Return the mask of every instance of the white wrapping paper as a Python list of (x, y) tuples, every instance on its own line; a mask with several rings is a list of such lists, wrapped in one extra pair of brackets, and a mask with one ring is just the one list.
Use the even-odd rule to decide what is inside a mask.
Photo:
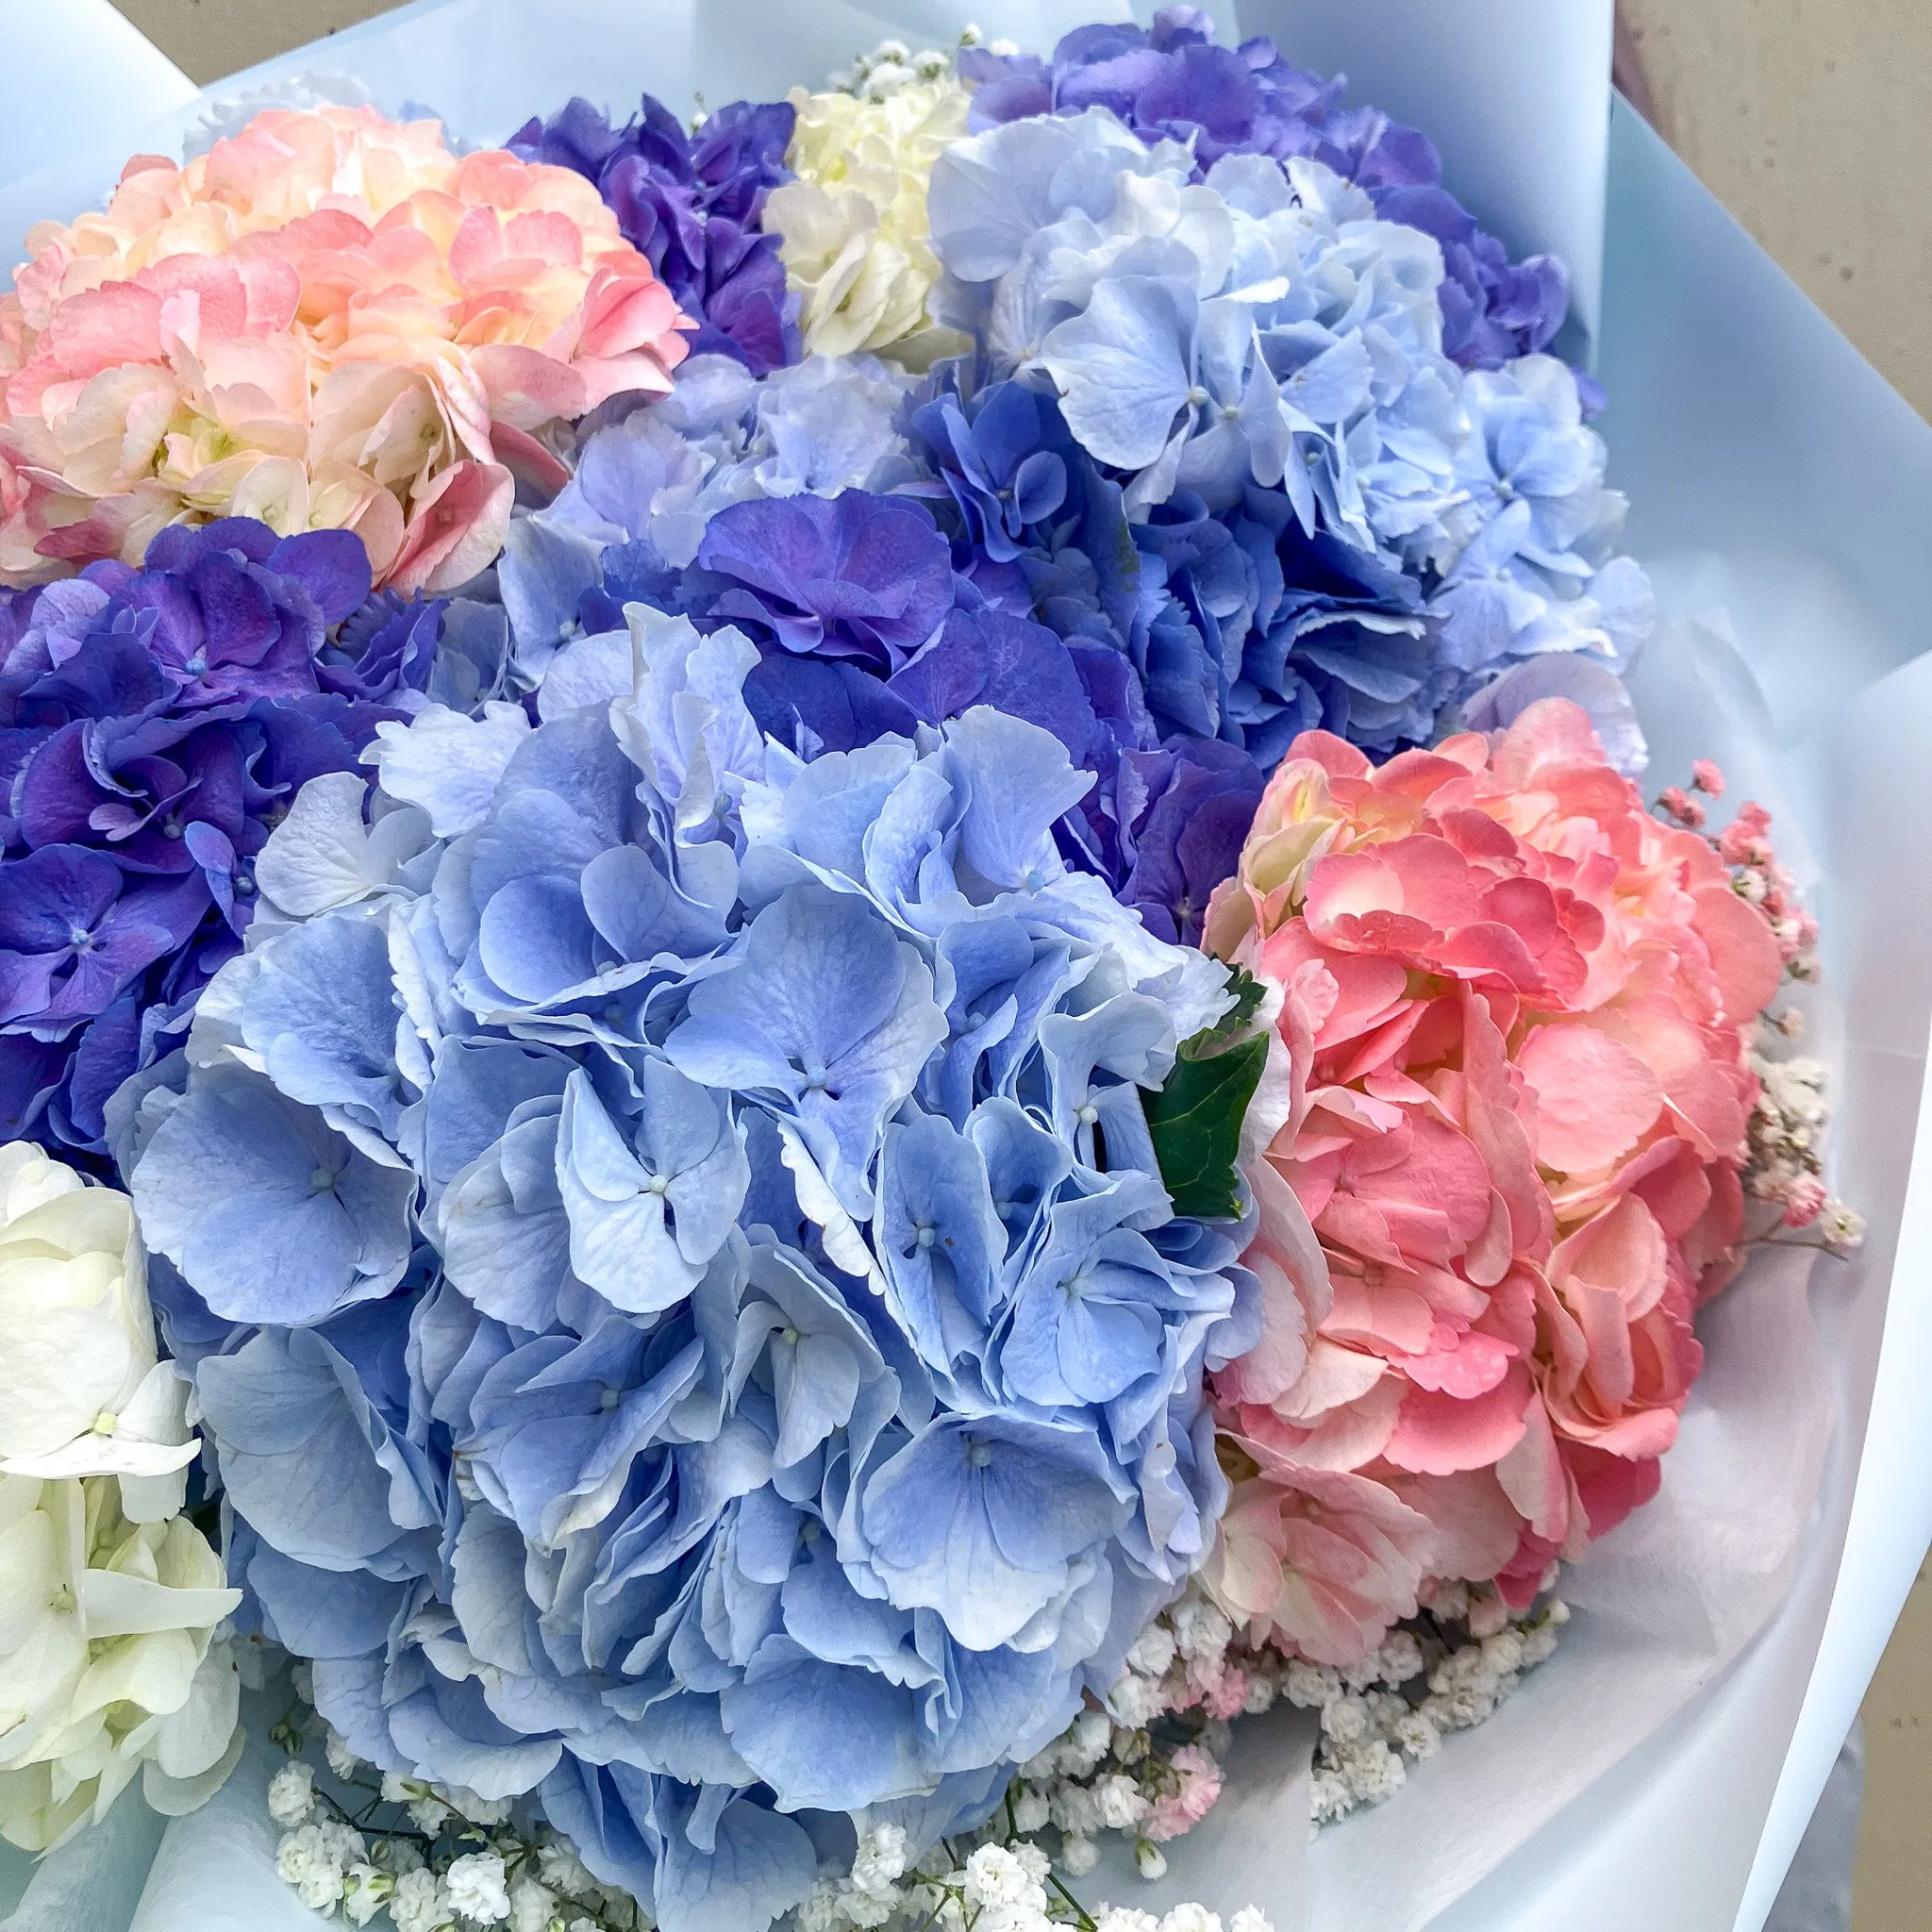
[[(1638, 680), (1661, 783), (1707, 752), (1778, 813), (1780, 841), (1816, 879), (1842, 1053), (1835, 1183), (1873, 1222), (1865, 1255), (1814, 1271), (1801, 1256), (1760, 1259), (1700, 1324), (1711, 1355), (1658, 1499), (1565, 1580), (1577, 1614), (1561, 1651), (1487, 1727), (1451, 1741), (1395, 1801), (1305, 1845), (1305, 1725), (1251, 1725), (1236, 1746), (1236, 1792), (1174, 1855), (1162, 1888), (1110, 1873), (1092, 1897), (1264, 1905), (1282, 1932), (1757, 1932), (1919, 1559), (1932, 1517), (1932, 1407), (1913, 1397), (1932, 1343), (1926, 1295), (1890, 1292), (1932, 1257), (1932, 1161), (1912, 1170), (1932, 1001), (1932, 858), (1918, 833), (1932, 808), (1932, 662), (1916, 558), (1932, 487), (1932, 437), (1634, 117), (1620, 115), (1604, 150), (1609, 1), (1240, 0), (1243, 28), (1275, 32), (1291, 59), (1350, 72), (1357, 92), (1433, 133), (1454, 186), (1515, 245), (1561, 248), (1611, 396), (1612, 476), (1636, 501), (1629, 547), (1657, 570), (1667, 623)], [(678, 106), (806, 84), (889, 30), (913, 41), (948, 39), (967, 17), (1040, 48), (1071, 24), (1126, 10), (1091, 0), (429, 0), (230, 82), (229, 91), (315, 70), (355, 75), (386, 106), (428, 100), (464, 138), (488, 141), (576, 92), (619, 105), (646, 86)], [(175, 1875), (258, 1861), (235, 1932), (286, 1932), (316, 1923), (260, 1869), (273, 1840), (243, 1828), (242, 1782), (225, 1802), (169, 1826), (137, 1932), (225, 1932)], [(175, 109), (0, 192), (0, 238), (96, 200), (127, 152), (174, 146), (197, 109)], [(1600, 215), (1605, 165), (1611, 184), (1607, 268)]]
[(0, 182), (43, 168), (51, 158), (119, 137), (123, 129), (195, 98), (195, 85), (104, 0), (0, 0), (0, 89), (4, 89), (5, 113), (0, 116)]

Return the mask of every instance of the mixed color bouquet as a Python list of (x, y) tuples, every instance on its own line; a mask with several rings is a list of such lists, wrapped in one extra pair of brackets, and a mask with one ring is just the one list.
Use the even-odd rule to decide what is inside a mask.
[(1770, 1235), (1857, 1244), (1821, 1169), (1822, 1072), (1785, 1050), (1817, 935), (1753, 805), (1723, 822), (1713, 764), (1649, 805), (1628, 671), (1653, 621), (1645, 573), (1620, 551), (1595, 384), (1553, 353), (1569, 302), (1560, 261), (1515, 260), (1449, 193), (1428, 140), (1181, 7), (1034, 52), (882, 46), (821, 92), (721, 108), (690, 129), (654, 98), (620, 123), (580, 99), (482, 152), (364, 107), (269, 107), (185, 163), (136, 158), (104, 211), (39, 229), (0, 312), (0, 1832), (39, 1850), (102, 1815), (137, 1769), (158, 1807), (196, 1803), (237, 1761), (240, 1677), (291, 1657), (278, 1868), (309, 1907), (404, 1931), (918, 1927), (1206, 1932), (1217, 1914), (1077, 1903), (1110, 1832), (1150, 1877), (1221, 1796), (1229, 1727), (1281, 1704), (1319, 1712), (1314, 1817), (1382, 1798), (1556, 1647), (1561, 1571), (1653, 1497), (1704, 1357), (1692, 1321)]

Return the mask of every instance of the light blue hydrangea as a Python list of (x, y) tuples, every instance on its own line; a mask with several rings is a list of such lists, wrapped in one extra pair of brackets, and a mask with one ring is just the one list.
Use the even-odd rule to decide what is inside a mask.
[(1369, 197), (1317, 162), (1231, 154), (1194, 183), (1191, 153), (1171, 141), (1145, 145), (1105, 108), (1008, 124), (958, 144), (936, 163), (931, 197), (934, 248), (949, 272), (950, 320), (978, 328), (993, 374), (1052, 384), (1072, 434), (1101, 463), (1129, 474), (1128, 507), (1143, 508), (1188, 491), (1216, 513), (1235, 508), (1250, 487), (1285, 490), (1307, 533), (1321, 527), (1420, 565), (1452, 544), (1461, 375), (1441, 353), (1441, 245), (1422, 232), (1378, 219)]
[(623, 674), (601, 658), (536, 723), (425, 715), (384, 734), (370, 821), (339, 791), (299, 800), (258, 871), (302, 902), (266, 906), (246, 952), (215, 981), (184, 1058), (117, 1107), (121, 1145), (157, 1246), (236, 1521), (231, 1558), (267, 1631), (313, 1662), (316, 1704), (355, 1752), (384, 1769), (541, 1805), (599, 1876), (645, 1897), (667, 1932), (754, 1932), (800, 1901), (861, 1814), (930, 1840), (983, 1817), (1011, 1772), (1110, 1685), (1133, 1639), (1206, 1555), (1224, 1495), (1201, 1381), (1254, 1340), (1241, 1228), (1175, 1220), (1140, 1103), (1227, 1001), (1219, 966), (1155, 938), (1093, 878), (1064, 867), (1051, 827), (1093, 782), (1044, 729), (988, 709), (807, 764), (758, 735), (741, 691), (752, 647), (637, 608)]
[(513, 519), (497, 575), (516, 640), (518, 664), (532, 681), (547, 673), (556, 647), (580, 629), (583, 597), (602, 580), (600, 559), (608, 548), (630, 546), (630, 572), (676, 572), (691, 565), (711, 518), (736, 502), (808, 493), (830, 496), (851, 488), (888, 492), (921, 475), (904, 433), (909, 380), (869, 357), (814, 358), (758, 379), (732, 357), (702, 354), (682, 364), (670, 395), (595, 428), (584, 437), (571, 481), (549, 506)]

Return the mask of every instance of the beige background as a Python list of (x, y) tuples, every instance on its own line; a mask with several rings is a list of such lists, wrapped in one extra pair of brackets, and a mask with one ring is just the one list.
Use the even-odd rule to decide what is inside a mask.
[[(1932, 0), (1624, 0), (1627, 43), (1641, 66), (1657, 123), (1700, 175), (1916, 408), (1932, 417)], [(1870, 1773), (1857, 1880), (1854, 1932), (1929, 1932), (1932, 1909), (1932, 1582), (1924, 1573), (1865, 1705)], [(121, 10), (196, 80), (205, 82), (387, 9), (381, 0), (115, 0)]]

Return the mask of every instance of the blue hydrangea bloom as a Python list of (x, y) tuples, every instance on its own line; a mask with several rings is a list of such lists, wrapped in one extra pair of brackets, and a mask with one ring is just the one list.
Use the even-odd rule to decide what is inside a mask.
[(1220, 967), (1158, 937), (1060, 852), (1056, 831), (1095, 786), (1052, 732), (978, 702), (812, 758), (759, 733), (743, 689), (761, 651), (741, 629), (634, 608), (623, 668), (572, 644), (554, 672), (583, 703), (472, 718), (432, 707), (371, 747), (380, 786), (370, 808), (328, 776), (303, 793), (258, 864), (267, 911), (207, 993), (186, 1050), (116, 1102), (116, 1138), (154, 1246), (161, 1319), (196, 1382), (234, 1519), (229, 1558), (266, 1631), (313, 1661), (316, 1704), (355, 1752), (385, 1769), (540, 1805), (601, 1878), (645, 1898), (665, 1932), (755, 1932), (795, 1905), (863, 1819), (902, 1821), (919, 1844), (983, 1818), (1011, 1772), (1113, 1680), (1128, 1644), (1206, 1554), (1224, 1495), (1201, 1378), (1255, 1339), (1241, 1226), (1175, 1220), (1140, 1103), (1227, 1000)]
[(1562, 263), (1544, 254), (1512, 265), (1501, 242), (1486, 233), (1441, 185), (1441, 160), (1427, 138), (1370, 108), (1344, 108), (1345, 75), (1325, 80), (1286, 63), (1272, 40), (1257, 36), (1234, 50), (1215, 44), (1211, 20), (1198, 8), (1176, 6), (1158, 10), (1148, 29), (1125, 23), (1084, 26), (1062, 38), (1050, 58), (972, 49), (960, 56), (961, 77), (977, 86), (972, 108), (974, 132), (1023, 118), (1104, 107), (1148, 143), (1168, 141), (1190, 146), (1203, 174), (1228, 154), (1315, 159), (1368, 192), (1382, 217), (1424, 231), (1440, 242), (1446, 266), (1441, 293), (1445, 353), (1466, 369), (1490, 369), (1547, 347), (1568, 312), (1568, 281)]
[(369, 560), (352, 533), (326, 530), (282, 539), (263, 524), (239, 518), (159, 532), (140, 570), (109, 561), (38, 590), (0, 592), (0, 1133), (27, 1136), (100, 1166), (107, 1151), (104, 1106), (124, 1079), (168, 1051), (211, 974), (237, 950), (256, 907), (255, 863), (275, 823), (303, 783), (320, 773), (353, 771), (379, 724), (431, 699), (468, 706), (495, 689), (507, 640), (502, 614), (475, 605), (370, 596)]
[(1073, 116), (1014, 122), (956, 144), (935, 163), (931, 194), (933, 247), (950, 274), (949, 320), (978, 329), (991, 372), (1051, 384), (1072, 436), (1098, 461), (1126, 475), (1129, 508), (1191, 491), (1218, 513), (1236, 506), (1249, 487), (1285, 491), (1310, 535), (1318, 526), (1419, 566), (1451, 542), (1460, 374), (1441, 352), (1441, 248), (1421, 231), (1377, 218), (1369, 197), (1317, 162), (1230, 155), (1196, 182), (1192, 154), (1171, 141), (1145, 146), (1102, 107)]

